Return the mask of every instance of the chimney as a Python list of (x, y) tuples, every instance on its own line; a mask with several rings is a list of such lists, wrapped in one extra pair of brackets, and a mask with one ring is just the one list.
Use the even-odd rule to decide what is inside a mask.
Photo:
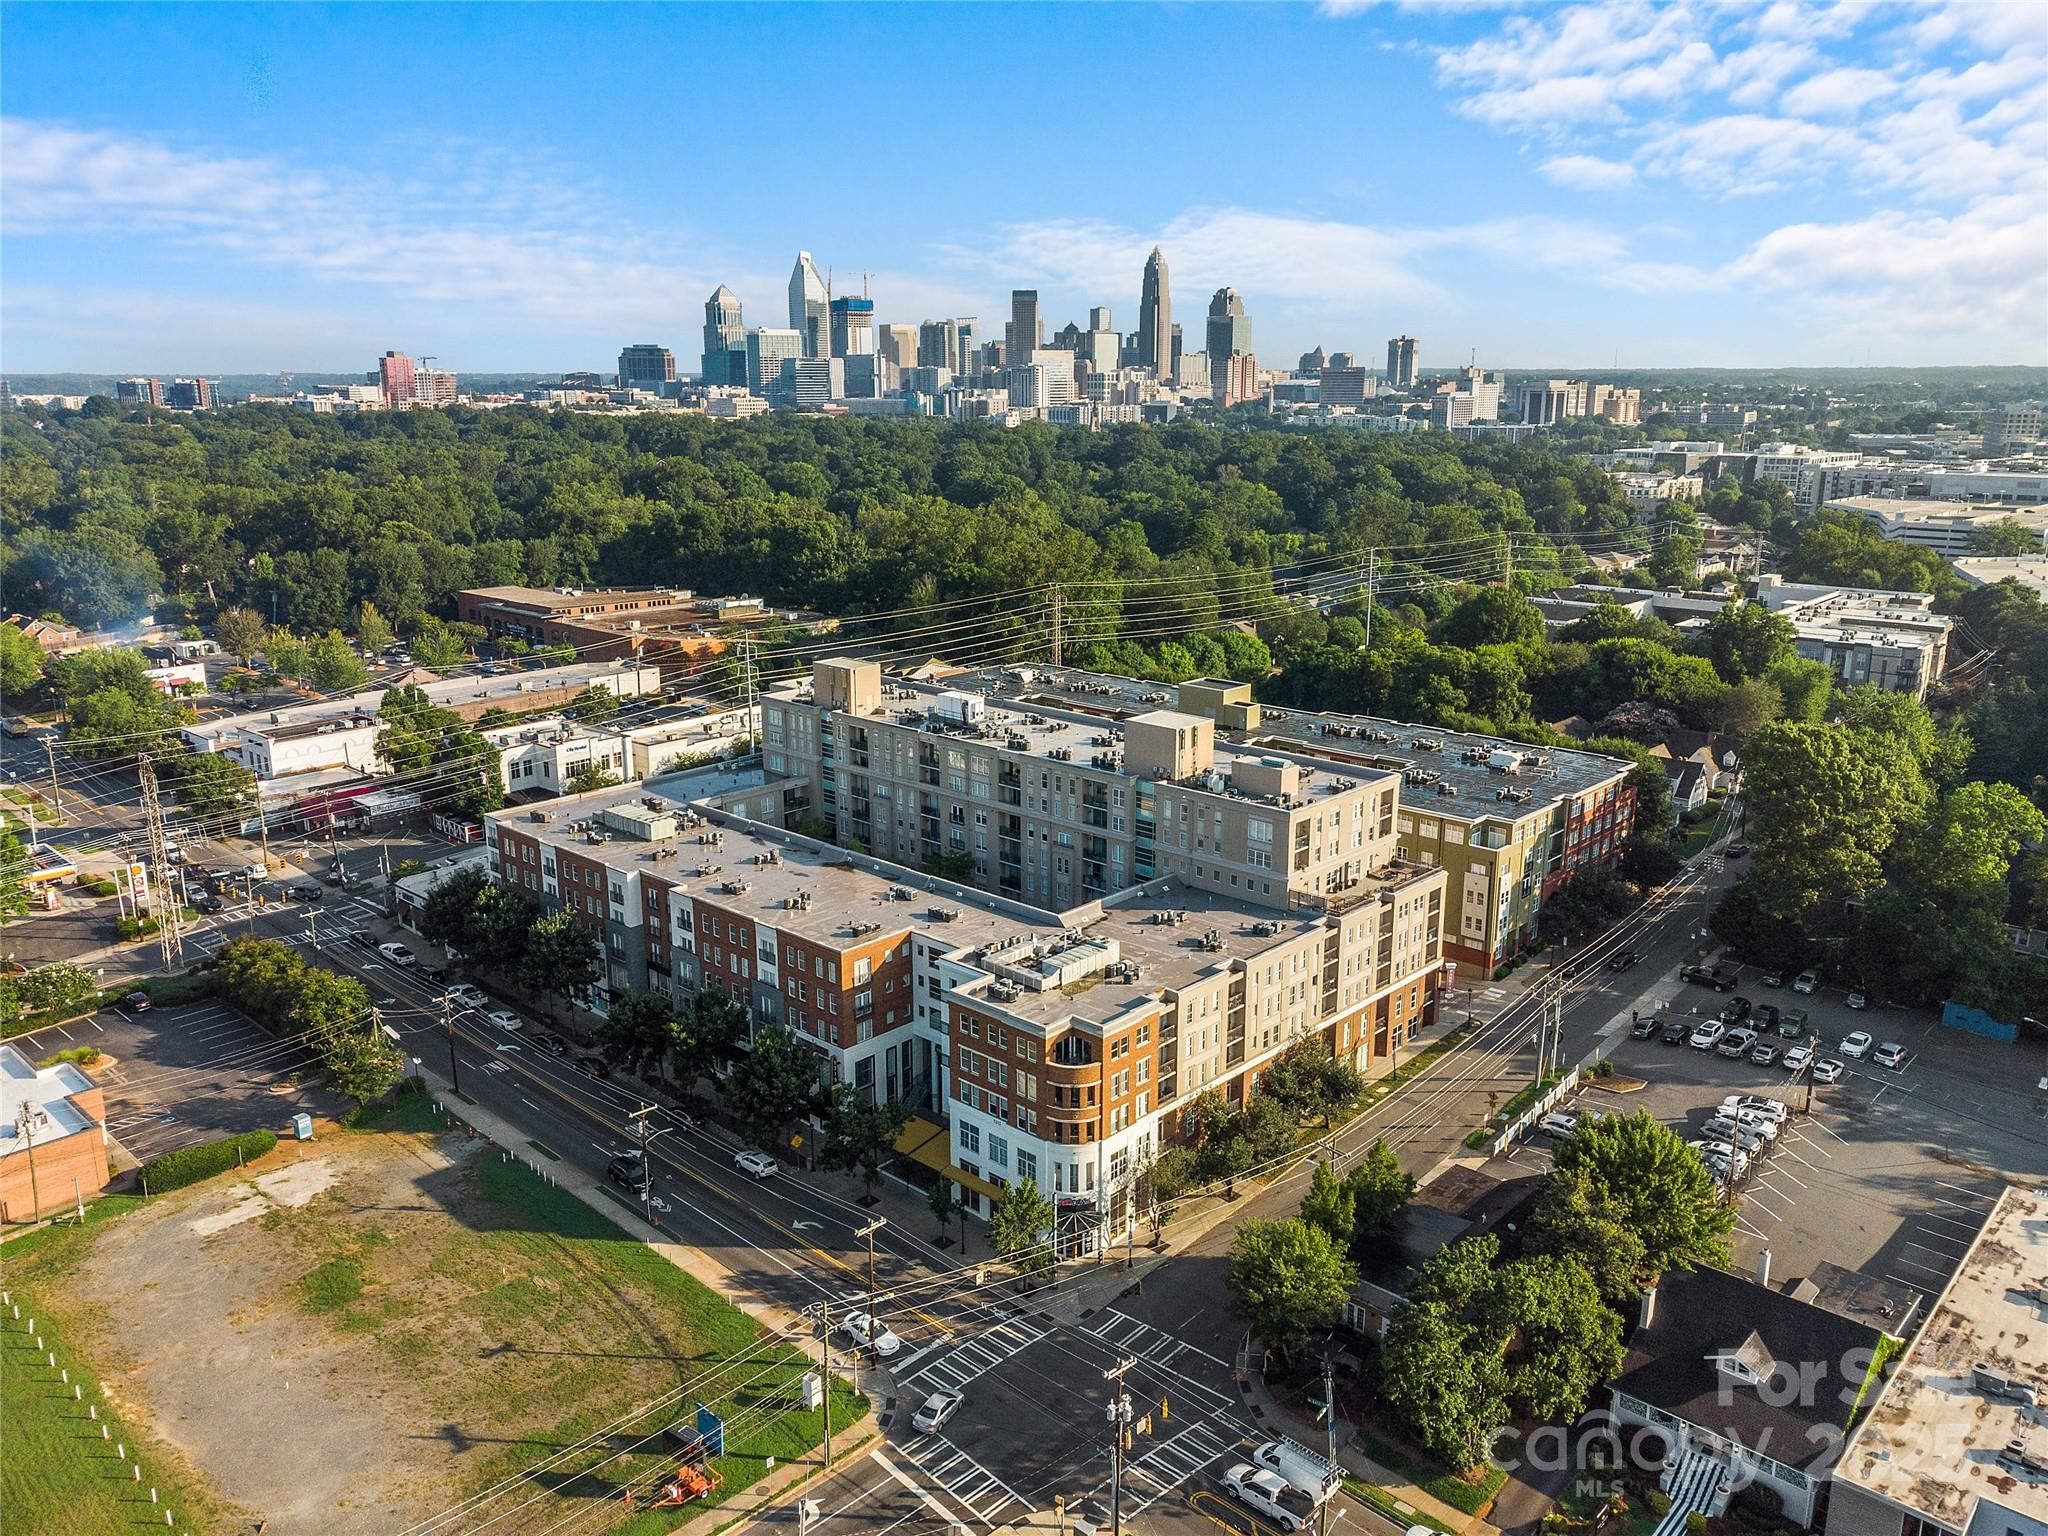
[(1772, 1251), (1766, 1247), (1759, 1252), (1756, 1263), (1756, 1281), (1759, 1286), (1768, 1288), (1770, 1283), (1772, 1259)]
[(1654, 1283), (1642, 1291), (1639, 1319), (1639, 1328), (1646, 1329), (1652, 1326), (1655, 1318), (1659, 1288)]

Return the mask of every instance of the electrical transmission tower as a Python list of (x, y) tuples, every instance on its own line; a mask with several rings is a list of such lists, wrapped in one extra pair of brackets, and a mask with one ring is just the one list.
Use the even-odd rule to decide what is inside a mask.
[(180, 899), (173, 886), (163, 814), (153, 763), (146, 753), (137, 760), (151, 863), (150, 887), (160, 926), (159, 937), (166, 973), (175, 971), (182, 958), (182, 940), (179, 917)]

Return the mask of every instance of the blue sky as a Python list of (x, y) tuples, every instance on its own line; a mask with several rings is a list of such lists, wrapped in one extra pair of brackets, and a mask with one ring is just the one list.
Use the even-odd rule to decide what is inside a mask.
[(2041, 362), (2048, 358), (2048, 8), (2035, 4), (1782, 4), (1185, 6), (5, 5), (0, 186), (0, 364), (12, 372), (353, 370), (393, 346), (468, 372), (610, 367), (622, 342), (656, 339), (694, 368), (705, 295), (728, 281), (754, 324), (784, 324), (786, 274), (802, 246), (852, 292), (867, 272), (882, 322), (974, 313), (998, 335), (1012, 286), (1038, 286), (1050, 329), (1100, 303), (1132, 330), (1144, 252), (1162, 243), (1190, 335), (1217, 285), (1243, 291), (1262, 359), (1286, 362), (1315, 343), (1379, 354), (1389, 334), (1417, 335), (1426, 364), (1605, 366)]

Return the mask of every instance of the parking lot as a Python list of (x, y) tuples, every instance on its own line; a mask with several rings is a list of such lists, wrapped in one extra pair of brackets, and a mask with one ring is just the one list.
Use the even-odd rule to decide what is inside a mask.
[(262, 1128), (282, 1130), (296, 1111), (331, 1114), (338, 1104), (326, 1095), (288, 1081), (313, 1060), (301, 1047), (281, 1043), (224, 1003), (210, 1002), (137, 1012), (120, 1005), (91, 1016), (36, 1032), (22, 1046), (36, 1058), (79, 1046), (95, 1046), (115, 1062), (92, 1073), (104, 1089), (108, 1128), (120, 1147), (139, 1162), (224, 1134)]
[[(1742, 1199), (1733, 1244), (1739, 1268), (1753, 1270), (1762, 1251), (1770, 1250), (1775, 1280), (1803, 1276), (1822, 1260), (1933, 1295), (1946, 1281), (2005, 1181), (2048, 1178), (2048, 1094), (2038, 1087), (2045, 1065), (2032, 1046), (2002, 1044), (1941, 1026), (1933, 1015), (1884, 1005), (1851, 1010), (1843, 990), (1822, 987), (1810, 996), (1763, 986), (1755, 968), (1741, 968), (1731, 993), (1679, 982), (1676, 975), (1646, 979), (1637, 1011), (1687, 1026), (1686, 1042), (1631, 1038), (1627, 1014), (1618, 1019), (1608, 1050), (1619, 1076), (1644, 1080), (1644, 1090), (1622, 1096), (1588, 1088), (1563, 1109), (1645, 1110), (1692, 1141), (1728, 1094), (1753, 1094), (1782, 1099), (1791, 1111), (1776, 1137), (1761, 1145), (1738, 1184)], [(1808, 1010), (1820, 1060), (1840, 1061), (1841, 1077), (1811, 1091), (1779, 1062), (1765, 1065), (1691, 1046), (1691, 1030), (1713, 1019), (1735, 998)], [(1519, 1172), (1548, 1165), (1547, 1142), (1537, 1135), (1512, 1154)], [(1873, 1038), (1861, 1058), (1842, 1051), (1843, 1041), (1860, 1029)], [(1876, 1064), (1887, 1042), (1901, 1047), (1895, 1068)], [(1781, 1052), (1804, 1042), (1766, 1032)]]

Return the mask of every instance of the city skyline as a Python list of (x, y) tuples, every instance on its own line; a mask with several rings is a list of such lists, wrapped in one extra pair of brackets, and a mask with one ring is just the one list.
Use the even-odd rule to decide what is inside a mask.
[[(1012, 289), (1034, 289), (1048, 332), (1103, 306), (1142, 320), (1134, 277), (1157, 244), (1189, 296), (1237, 289), (1272, 360), (1322, 348), (1374, 353), (1391, 334), (1420, 335), (1438, 359), (1478, 353), (1502, 366), (2037, 363), (2048, 331), (2048, 177), (2037, 150), (2048, 123), (2048, 22), (2035, 7), (1561, 6), (1542, 11), (1337, 5), (1204, 10), (977, 8), (970, 12), (772, 9), (496, 13), (487, 39), (466, 11), (157, 11), (11, 6), (5, 85), (8, 369), (17, 372), (346, 370), (366, 348), (439, 355), (471, 373), (601, 367), (642, 338), (692, 360), (705, 297), (724, 282), (765, 322), (780, 318), (792, 251), (809, 249), (845, 293), (865, 274), (878, 326), (1005, 312)], [(1072, 177), (1073, 133), (1013, 137), (994, 152), (938, 102), (913, 151), (831, 130), (850, 102), (818, 42), (838, 30), (874, 57), (950, 52), (966, 99), (1005, 89), (1017, 51), (1058, 42), (1091, 109), (1087, 138), (1105, 171)], [(649, 67), (707, 51), (773, 51), (786, 62), (788, 122), (754, 124), (701, 157), (588, 104), (622, 57)], [(1192, 122), (1164, 146), (1110, 64), (1143, 49), (1199, 87), (1227, 60), (1244, 111)], [(410, 105), (403, 136), (350, 116), (373, 72)], [(483, 107), (504, 78), (542, 78), (530, 111), (500, 131)], [(707, 123), (746, 88), (706, 76), (699, 95)]]

